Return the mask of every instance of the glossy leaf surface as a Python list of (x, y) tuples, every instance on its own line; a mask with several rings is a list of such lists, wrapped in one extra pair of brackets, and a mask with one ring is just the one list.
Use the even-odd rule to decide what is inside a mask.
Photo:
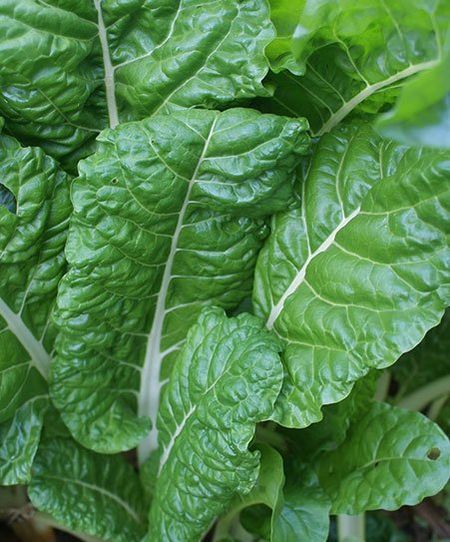
[(371, 128), (357, 125), (341, 128), (323, 139), (319, 145), (303, 187), (303, 208), (276, 216), (273, 221), (272, 234), (259, 258), (254, 296), (256, 307), (287, 345), (283, 356), (288, 376), (275, 418), (288, 426), (303, 427), (321, 419), (321, 405), (340, 401), (349, 393), (354, 383), (371, 369), (388, 367), (404, 353), (418, 344), (428, 330), (439, 322), (448, 303), (449, 267), (448, 231), (450, 204), (450, 164), (446, 153), (407, 148), (376, 138)]
[(236, 100), (267, 94), (261, 82), (268, 70), (264, 49), (274, 36), (267, 3), (256, 0), (206, 0), (200, 4), (195, 0), (160, 0), (154, 1), (76, 0), (42, 2), (38, 0), (3, 0), (0, 7), (0, 34), (5, 37), (0, 44), (0, 110), (6, 118), (9, 129), (26, 140), (40, 144), (51, 154), (74, 164), (79, 156), (89, 153), (93, 139), (102, 128), (129, 120), (141, 119), (157, 112), (196, 106), (210, 108), (226, 105)]
[[(276, 90), (273, 98), (261, 101), (261, 107), (266, 111), (308, 117), (314, 134), (321, 135), (329, 131), (349, 115), (358, 116), (372, 114), (384, 111), (399, 100), (391, 121), (385, 123), (385, 131), (389, 136), (400, 135), (403, 142), (429, 142), (432, 137), (435, 146), (442, 145), (449, 114), (445, 112), (445, 96), (448, 90), (447, 64), (442, 63), (445, 56), (443, 44), (449, 29), (450, 5), (446, 0), (429, 1), (425, 0), (399, 0), (392, 2), (381, 0), (344, 1), (324, 0), (271, 0), (273, 19), (279, 36), (269, 47), (268, 52), (274, 69), (283, 73), (269, 77), (267, 83)], [(402, 88), (406, 80), (418, 74), (423, 74), (421, 81)], [(443, 103), (431, 109), (435, 102)]]
[(186, 541), (197, 541), (208, 528), (212, 520), (223, 511), (236, 495), (249, 493), (257, 481), (260, 453), (248, 451), (248, 446), (254, 434), (255, 424), (269, 418), (282, 383), (282, 368), (278, 353), (280, 344), (264, 328), (261, 320), (246, 314), (228, 320), (221, 309), (209, 308), (203, 311), (198, 322), (189, 332), (186, 344), (176, 360), (170, 380), (162, 401), (157, 423), (160, 432), (159, 473), (149, 518), (149, 540)]
[(25, 483), (29, 478), (31, 465), (38, 445), (43, 416), (46, 408), (48, 392), (46, 382), (49, 371), (55, 333), (55, 328), (51, 316), (55, 302), (58, 283), (65, 270), (64, 247), (71, 208), (69, 197), (69, 178), (59, 170), (54, 161), (37, 148), (23, 148), (12, 138), (0, 134), (0, 192), (3, 196), (0, 205), (0, 459), (0, 474), (2, 483), (12, 484)]
[(442, 489), (447, 482), (450, 475), (450, 442), (439, 427), (421, 414), (404, 410), (381, 403), (373, 403), (369, 412), (352, 425), (347, 439), (338, 449), (323, 456), (318, 467), (320, 481), (333, 500), (332, 513), (358, 514), (366, 510), (382, 508), (386, 510), (394, 510), (403, 505), (415, 505), (428, 495), (433, 495)]
[(80, 165), (81, 176), (73, 186), (74, 213), (67, 249), (70, 268), (59, 288), (58, 316), (61, 329), (53, 375), (53, 397), (72, 433), (85, 445), (101, 452), (115, 452), (136, 446), (149, 430), (149, 415), (155, 428), (140, 449), (141, 462), (157, 447), (156, 419), (161, 384), (169, 375), (172, 360), (184, 342), (187, 330), (195, 321), (202, 307), (214, 304), (233, 310), (250, 293), (257, 254), (267, 233), (266, 216), (289, 206), (293, 200), (294, 170), (308, 147), (305, 121), (260, 114), (254, 110), (233, 109), (222, 113), (193, 110), (127, 124), (103, 133), (98, 151)]

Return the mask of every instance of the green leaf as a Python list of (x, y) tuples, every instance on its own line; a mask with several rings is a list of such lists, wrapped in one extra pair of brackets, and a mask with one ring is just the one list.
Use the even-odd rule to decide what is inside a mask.
[[(449, 28), (450, 6), (447, 0), (399, 0), (393, 3), (383, 0), (342, 0), (338, 2), (331, 0), (271, 0), (273, 21), (277, 29), (278, 38), (267, 50), (273, 67), (276, 71), (289, 70), (268, 78), (267, 83), (274, 91), (274, 98), (259, 101), (264, 111), (308, 117), (314, 135), (323, 135), (349, 115), (358, 116), (384, 111), (401, 96), (393, 121), (403, 120), (406, 110), (412, 125), (420, 128), (406, 136), (405, 126), (402, 141), (425, 140), (426, 136), (419, 137), (418, 133), (425, 120), (421, 120), (422, 108), (430, 106), (431, 97), (443, 92), (440, 76), (446, 73), (444, 65), (438, 67), (443, 56), (442, 44)], [(403, 83), (410, 77), (423, 72), (423, 83), (402, 91)], [(431, 111), (431, 119), (437, 124), (442, 123), (441, 134), (448, 122), (448, 115), (439, 118), (436, 108)], [(428, 139), (433, 138), (436, 145), (437, 129)], [(430, 69), (438, 69), (434, 74), (425, 72)], [(387, 135), (395, 135), (393, 126)], [(431, 91), (430, 84), (440, 83)]]
[(267, 234), (266, 216), (289, 206), (292, 201), (294, 171), (308, 145), (305, 121), (265, 115), (252, 110), (232, 109), (222, 113), (192, 110), (157, 117), (105, 131), (99, 139), (99, 150), (80, 165), (80, 177), (73, 185), (74, 212), (66, 253), (71, 268), (59, 287), (58, 320), (61, 330), (58, 342), (58, 355), (53, 366), (53, 398), (71, 432), (84, 445), (100, 452), (116, 452), (134, 447), (148, 434), (150, 417), (154, 428), (139, 449), (142, 463), (157, 446), (156, 418), (162, 381), (168, 378), (173, 360), (184, 342), (187, 332), (204, 306), (215, 304), (231, 310), (250, 294), (257, 255)]
[(404, 143), (412, 145), (423, 145), (433, 147), (450, 148), (450, 79), (448, 75), (450, 68), (450, 29), (441, 55), (441, 61), (430, 70), (419, 75), (405, 85), (394, 108), (377, 120), (377, 129), (384, 135)]
[(239, 514), (242, 524), (247, 530), (272, 542), (296, 542), (300, 540), (307, 540), (311, 542), (325, 542), (329, 531), (329, 517), (330, 501), (319, 485), (317, 477), (308, 465), (293, 468), (292, 461), (286, 464), (288, 479), (286, 485), (282, 455), (268, 445), (259, 445), (258, 449), (261, 453), (261, 464), (257, 482), (251, 492), (246, 495), (237, 497), (230, 506), (230, 512), (219, 522), (215, 532), (215, 538), (220, 539), (219, 535), (225, 535), (227, 531), (226, 527), (231, 523), (231, 531), (233, 526), (232, 518)]
[(285, 343), (286, 382), (274, 418), (287, 426), (304, 427), (321, 419), (321, 406), (342, 400), (348, 395), (354, 383), (374, 368), (380, 369), (390, 366), (404, 353), (419, 343), (427, 331), (439, 322), (449, 301), (448, 230), (450, 203), (450, 164), (447, 153), (406, 148), (378, 138), (368, 126), (346, 126), (323, 138), (319, 144), (303, 188), (303, 207), (274, 217), (271, 235), (259, 258), (254, 294), (255, 307)]
[(48, 399), (44, 396), (36, 396), (26, 402), (15, 411), (14, 416), (0, 425), (0, 479), (1, 485), (14, 485), (27, 483), (31, 477), (31, 468), (39, 443), (44, 416), (48, 405)]
[(57, 286), (65, 270), (64, 247), (71, 208), (69, 197), (69, 179), (58, 167), (54, 161), (37, 148), (23, 148), (12, 138), (0, 134), (0, 391), (0, 482), (4, 484), (25, 483), (29, 477), (31, 465), (38, 445), (43, 416), (46, 408), (48, 391), (46, 383), (54, 341), (55, 329), (51, 316), (56, 297)]
[(304, 461), (309, 462), (320, 453), (336, 449), (345, 439), (350, 425), (366, 412), (370, 407), (375, 393), (376, 375), (375, 371), (357, 381), (350, 393), (344, 400), (323, 407), (323, 417), (321, 421), (301, 430), (292, 430), (288, 431), (288, 437), (295, 442), (295, 455)]
[(189, 332), (185, 346), (177, 358), (170, 380), (162, 400), (157, 423), (160, 434), (159, 473), (149, 518), (150, 531), (147, 540), (198, 541), (216, 516), (224, 511), (235, 496), (248, 493), (257, 482), (260, 453), (248, 451), (248, 446), (254, 434), (255, 424), (267, 419), (271, 413), (282, 383), (282, 367), (278, 356), (279, 344), (264, 328), (261, 320), (244, 313), (229, 320), (221, 309), (207, 308), (202, 312), (197, 323)]
[(406, 353), (392, 368), (393, 375), (399, 386), (399, 390), (396, 396), (397, 401), (401, 399), (406, 395), (434, 381), (450, 374), (450, 359), (449, 355), (450, 347), (450, 311), (447, 310), (444, 315), (439, 325), (430, 330), (422, 342), (410, 352)]
[(450, 442), (438, 426), (421, 414), (404, 410), (381, 403), (373, 403), (369, 411), (351, 427), (347, 439), (337, 450), (323, 455), (318, 462), (317, 466), (320, 482), (333, 500), (332, 513), (358, 514), (366, 510), (382, 508), (386, 510), (394, 510), (404, 505), (415, 505), (427, 496), (434, 495), (444, 487), (450, 475)]
[(75, 0), (42, 2), (38, 0), (3, 0), (0, 7), (0, 34), (5, 37), (0, 46), (0, 111), (7, 119), (8, 129), (23, 138), (42, 145), (48, 153), (74, 163), (80, 155), (88, 154), (94, 138), (109, 122), (113, 128), (118, 122), (141, 119), (157, 112), (196, 106), (208, 108), (222, 107), (232, 102), (268, 93), (261, 82), (268, 70), (264, 49), (274, 36), (267, 3), (259, 0), (205, 0), (201, 4), (193, 0), (169, 0), (116, 2), (111, 0)]
[(57, 437), (50, 439), (43, 439), (34, 462), (32, 479), (29, 486), (29, 497), (36, 508), (51, 515), (56, 521), (73, 530), (116, 542), (139, 542), (146, 529), (146, 503), (137, 475), (131, 465), (119, 456), (101, 456), (83, 448), (70, 439)]
[(320, 487), (315, 476), (306, 469), (302, 472), (304, 479), (293, 480), (284, 488), (283, 504), (273, 519), (272, 537), (270, 542), (295, 542), (302, 540), (313, 542), (324, 542), (328, 539), (330, 502), (326, 494)]

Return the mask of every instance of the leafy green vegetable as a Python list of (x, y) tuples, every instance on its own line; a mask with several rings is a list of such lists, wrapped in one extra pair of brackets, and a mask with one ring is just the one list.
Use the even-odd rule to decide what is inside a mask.
[(419, 413), (411, 412), (381, 403), (373, 403), (369, 411), (353, 425), (345, 442), (333, 452), (326, 454), (320, 459), (317, 467), (320, 481), (332, 499), (332, 513), (358, 514), (363, 511), (381, 508), (393, 510), (404, 504), (412, 505), (418, 503), (426, 496), (435, 494), (444, 487), (448, 479), (450, 468), (450, 444), (446, 436), (438, 426)]
[[(135, 0), (1, 0), (0, 5), (0, 115), (0, 219), (0, 485), (0, 515), (25, 520), (34, 539), (43, 528), (63, 530), (82, 542), (323, 542), (364, 536), (364, 513), (376, 509), (394, 510), (440, 492), (450, 476), (448, 327), (450, 296), (450, 199), (449, 114), (450, 2), (444, 0)], [(368, 525), (366, 536), (400, 538), (404, 534)]]
[(186, 343), (175, 363), (170, 381), (163, 398), (157, 421), (160, 438), (158, 479), (149, 517), (149, 540), (197, 541), (218, 514), (222, 512), (235, 495), (248, 493), (254, 485), (258, 476), (259, 454), (247, 450), (257, 422), (268, 419), (281, 386), (283, 373), (278, 353), (280, 344), (263, 328), (263, 321), (244, 313), (233, 319), (227, 319), (221, 309), (209, 308), (203, 311), (197, 323), (189, 332)]
[(431, 69), (421, 74), (406, 84), (394, 108), (377, 120), (377, 128), (382, 134), (407, 144), (416, 145), (422, 145), (441, 148), (450, 148), (450, 81), (448, 75), (450, 68), (450, 27), (441, 50), (441, 60)]
[(428, 330), (439, 322), (449, 301), (445, 286), (449, 277), (448, 260), (449, 254), (447, 225), (450, 218), (450, 187), (447, 181), (450, 171), (450, 164), (445, 153), (410, 149), (379, 139), (369, 127), (356, 125), (342, 128), (323, 138), (319, 144), (303, 187), (302, 208), (281, 214), (273, 220), (273, 231), (259, 259), (254, 295), (257, 310), (285, 343), (286, 384), (274, 418), (289, 426), (303, 427), (321, 419), (321, 405), (340, 401), (349, 393), (354, 383), (371, 369), (387, 367), (420, 341)]
[(114, 127), (120, 121), (137, 120), (157, 112), (196, 106), (212, 108), (226, 105), (235, 100), (268, 94), (261, 82), (268, 70), (263, 48), (274, 38), (267, 4), (258, 0), (205, 0), (200, 4), (193, 0), (165, 0), (149, 1), (75, 0), (41, 2), (37, 0), (3, 0), (0, 7), (0, 35), (5, 36), (0, 45), (0, 112), (6, 117), (9, 129), (29, 141), (42, 145), (47, 152), (58, 157), (69, 157), (72, 163), (90, 151), (92, 140), (109, 122)]
[(14, 484), (25, 483), (29, 480), (31, 465), (38, 446), (43, 419), (48, 403), (48, 392), (45, 380), (48, 375), (56, 328), (50, 319), (55, 301), (58, 283), (65, 270), (65, 261), (63, 253), (71, 207), (69, 199), (69, 180), (54, 161), (37, 148), (23, 148), (11, 137), (0, 135), (0, 190), (8, 204), (0, 204), (0, 428), (0, 479), (2, 484)]
[[(396, 128), (395, 122), (406, 121), (402, 136), (402, 141), (438, 144), (448, 122), (448, 111), (443, 115), (443, 105), (432, 108), (426, 119), (422, 117), (423, 109), (438, 100), (444, 100), (448, 87), (447, 79), (441, 81), (447, 69), (445, 64), (440, 63), (443, 56), (443, 43), (450, 25), (450, 4), (445, 0), (400, 0), (393, 2), (382, 0), (342, 1), (326, 0), (271, 0), (272, 14), (279, 36), (268, 49), (274, 71), (286, 70), (268, 78), (268, 84), (275, 89), (274, 99), (261, 102), (263, 110), (308, 117), (314, 134), (323, 135), (349, 115), (372, 114), (384, 110), (400, 98), (389, 129), (389, 121), (385, 120), (385, 131), (389, 136), (400, 135), (401, 126)], [(403, 80), (423, 72), (422, 82), (413, 82), (402, 91)], [(431, 127), (425, 127), (431, 120)]]
[[(173, 358), (184, 342), (187, 331), (205, 305), (217, 304), (229, 309), (236, 307), (250, 293), (257, 254), (267, 233), (265, 217), (288, 206), (292, 201), (293, 170), (308, 147), (305, 121), (265, 115), (252, 110), (232, 109), (222, 113), (203, 111), (187, 111), (127, 124), (102, 134), (97, 152), (80, 165), (80, 177), (73, 185), (74, 212), (67, 248), (70, 269), (59, 288), (58, 319), (61, 329), (57, 347), (58, 355), (53, 366), (53, 398), (70, 430), (81, 443), (99, 452), (115, 452), (139, 445), (141, 463), (157, 445), (156, 421), (161, 383), (168, 377)], [(152, 420), (153, 430), (142, 443), (150, 428), (148, 417)]]
[(313, 542), (325, 540), (328, 535), (330, 502), (323, 490), (319, 487), (317, 477), (310, 468), (293, 469), (291, 464), (288, 469), (291, 481), (285, 482), (283, 458), (276, 450), (266, 445), (261, 445), (257, 447), (261, 454), (261, 465), (257, 482), (251, 492), (244, 496), (240, 496), (233, 501), (230, 507), (230, 511), (218, 524), (215, 535), (218, 539), (229, 531), (233, 533), (235, 522), (240, 513), (240, 521), (247, 530), (254, 534), (275, 542), (295, 542), (300, 539)]
[(111, 540), (119, 542), (139, 542), (146, 530), (145, 514), (146, 510), (146, 502), (137, 476), (132, 467), (120, 456), (105, 457), (89, 451), (74, 443), (71, 439), (57, 437), (50, 440), (45, 439), (39, 448), (33, 467), (33, 475), (29, 488), (29, 495), (32, 502), (38, 509), (49, 513), (58, 521), (74, 530), (98, 536), (105, 540)]

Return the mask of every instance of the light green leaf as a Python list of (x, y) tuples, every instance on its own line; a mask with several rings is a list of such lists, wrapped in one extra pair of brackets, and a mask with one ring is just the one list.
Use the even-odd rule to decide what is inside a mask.
[(369, 412), (352, 425), (346, 440), (337, 450), (323, 455), (317, 465), (320, 481), (333, 500), (332, 513), (358, 514), (366, 510), (382, 508), (386, 510), (394, 510), (403, 505), (415, 505), (427, 496), (434, 495), (444, 487), (450, 475), (450, 442), (438, 426), (421, 414), (404, 410), (381, 403), (373, 403)]
[(45, 380), (48, 374), (55, 333), (51, 315), (55, 303), (57, 287), (65, 269), (64, 247), (71, 208), (69, 197), (69, 179), (57, 166), (54, 161), (37, 148), (23, 148), (12, 138), (0, 134), (0, 433), (1, 437), (0, 454), (0, 483), (15, 484), (26, 482), (38, 443), (48, 392)]
[(70, 269), (60, 285), (58, 315), (61, 331), (58, 341), (58, 355), (53, 366), (53, 398), (70, 430), (81, 443), (100, 452), (115, 452), (134, 447), (147, 435), (152, 419), (153, 431), (140, 446), (141, 463), (157, 445), (156, 419), (162, 382), (169, 376), (172, 361), (183, 344), (187, 332), (204, 306), (215, 304), (232, 311), (251, 291), (256, 257), (267, 234), (266, 216), (290, 206), (294, 171), (308, 145), (305, 121), (265, 115), (252, 110), (232, 109), (222, 113), (192, 110), (157, 117), (105, 131), (99, 139), (99, 150), (80, 165), (80, 177), (73, 185), (74, 212), (67, 248)]
[(217, 515), (223, 512), (236, 495), (249, 493), (257, 481), (260, 453), (248, 451), (248, 445), (253, 436), (256, 423), (268, 419), (282, 383), (282, 367), (278, 356), (279, 344), (263, 327), (263, 322), (255, 317), (245, 314), (229, 320), (221, 309), (207, 308), (202, 312), (197, 323), (189, 332), (186, 344), (176, 361), (169, 384), (163, 397), (157, 423), (160, 432), (159, 473), (149, 518), (149, 541), (159, 540), (172, 541), (198, 541)]
[(73, 530), (96, 536), (102, 539), (117, 542), (139, 542), (146, 529), (146, 503), (137, 475), (132, 466), (119, 456), (101, 456), (83, 448), (69, 438), (44, 439), (39, 448), (33, 467), (32, 479), (29, 486), (29, 496), (34, 506), (41, 511), (49, 513), (56, 521)]
[(377, 120), (377, 128), (383, 135), (410, 145), (422, 145), (441, 148), (450, 148), (450, 79), (448, 75), (450, 71), (450, 29), (447, 35), (440, 62), (430, 70), (425, 72), (414, 78), (405, 85), (394, 108)]
[[(442, 44), (449, 28), (450, 6), (448, 0), (399, 0), (392, 2), (385, 0), (339, 0), (271, 0), (272, 16), (279, 37), (267, 50), (275, 71), (289, 70), (268, 78), (267, 84), (275, 90), (274, 98), (259, 101), (264, 111), (308, 117), (314, 135), (323, 135), (349, 115), (358, 116), (384, 111), (401, 96), (394, 119), (403, 120), (407, 108), (409, 118), (420, 128), (424, 122), (419, 118), (423, 107), (430, 105), (430, 97), (442, 91), (442, 86), (431, 91), (428, 84), (443, 74), (444, 66), (435, 75), (425, 74), (423, 82), (402, 94), (402, 86), (409, 77), (437, 67), (443, 57)], [(402, 139), (407, 142), (419, 139), (417, 131)], [(411, 111), (410, 96), (420, 90), (414, 97), (414, 107)], [(439, 120), (444, 129), (447, 116)], [(437, 111), (431, 118), (437, 123)], [(388, 135), (395, 135), (392, 127)]]
[(115, 126), (118, 122), (141, 119), (157, 112), (196, 106), (209, 108), (222, 107), (234, 101), (268, 94), (261, 82), (268, 70), (264, 49), (274, 36), (267, 3), (259, 0), (205, 0), (200, 4), (195, 0), (118, 1), (112, 0), (51, 0), (44, 2), (37, 0), (3, 0), (0, 6), (0, 34), (5, 37), (0, 46), (0, 111), (6, 117), (9, 129), (29, 141), (38, 142), (52, 155), (69, 159), (75, 164), (80, 154), (88, 154), (93, 138), (107, 125)]
[(449, 265), (448, 226), (450, 218), (450, 163), (447, 153), (406, 148), (377, 138), (368, 126), (347, 126), (325, 137), (319, 144), (303, 188), (303, 207), (274, 217), (271, 235), (259, 258), (254, 295), (255, 307), (285, 343), (284, 361), (287, 375), (275, 418), (288, 426), (304, 427), (321, 419), (321, 406), (342, 400), (349, 394), (354, 383), (374, 368), (382, 369), (391, 365), (405, 352), (417, 345), (429, 329), (438, 324), (448, 303)]

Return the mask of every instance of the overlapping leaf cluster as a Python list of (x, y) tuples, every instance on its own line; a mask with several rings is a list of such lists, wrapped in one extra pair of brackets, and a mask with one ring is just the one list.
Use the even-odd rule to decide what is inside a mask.
[[(330, 514), (358, 514), (378, 508), (394, 510), (440, 492), (450, 475), (450, 442), (441, 427), (448, 430), (448, 341), (450, 197), (449, 112), (450, 6), (445, 0), (384, 1), (236, 0), (4, 0), (0, 9), (0, 160), (0, 485), (26, 484), (32, 505), (82, 540), (167, 542), (198, 541), (215, 525), (214, 540), (326, 541)], [(120, 454), (137, 448), (137, 461)], [(389, 378), (399, 391), (389, 393)]]

